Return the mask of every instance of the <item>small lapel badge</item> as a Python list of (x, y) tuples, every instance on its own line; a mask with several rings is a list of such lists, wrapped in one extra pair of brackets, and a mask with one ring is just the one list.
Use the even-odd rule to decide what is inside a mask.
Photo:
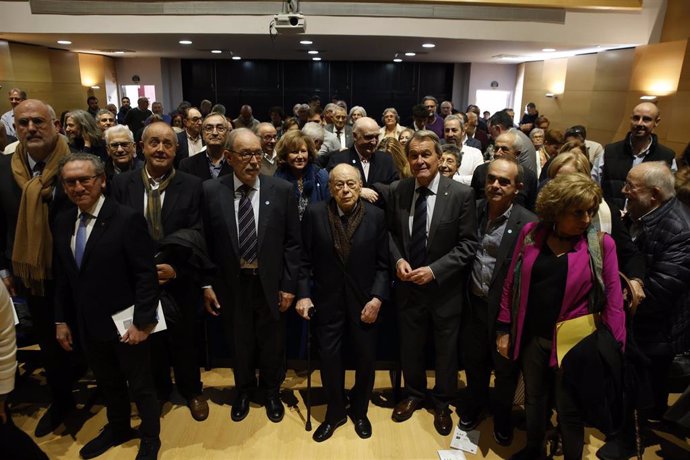
[(270, 201), (265, 201), (265, 205), (269, 205), (270, 203)]
[(447, 196), (448, 194), (448, 192), (445, 192), (444, 195)]
[(356, 164), (356, 160), (354, 158), (352, 161), (353, 164)]
[(507, 231), (510, 235), (512, 233), (512, 229), (508, 229)]

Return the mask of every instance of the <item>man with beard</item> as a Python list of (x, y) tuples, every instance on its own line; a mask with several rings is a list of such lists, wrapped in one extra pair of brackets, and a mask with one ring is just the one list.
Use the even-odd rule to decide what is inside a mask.
[(127, 114), (131, 109), (130, 100), (128, 97), (125, 96), (121, 98), (121, 105), (119, 110), (117, 113), (117, 124), (125, 124), (125, 118)]
[(656, 105), (650, 102), (644, 102), (637, 105), (632, 111), (630, 130), (623, 140), (606, 145), (603, 155), (599, 156), (592, 169), (592, 178), (601, 185), (605, 200), (614, 204), (620, 209), (625, 209), (626, 200), (622, 189), (628, 173), (632, 167), (648, 161), (665, 161), (672, 171), (676, 171), (675, 153), (670, 149), (658, 143), (658, 139), (654, 132), (661, 120), (659, 109)]
[(96, 115), (100, 109), (98, 100), (95, 96), (91, 96), (87, 98), (87, 103), (88, 107), (87, 112), (95, 119)]

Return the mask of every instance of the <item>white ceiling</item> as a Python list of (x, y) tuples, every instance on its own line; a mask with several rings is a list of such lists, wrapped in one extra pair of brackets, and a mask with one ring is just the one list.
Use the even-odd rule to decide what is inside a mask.
[[(410, 51), (418, 53), (413, 57), (399, 56), (406, 60), (432, 62), (474, 62), (511, 63), (548, 58), (559, 54), (542, 52), (542, 48), (555, 48), (559, 53), (594, 52), (606, 49), (641, 45), (656, 41), (663, 21), (666, 0), (646, 0), (641, 10), (557, 10), (561, 15), (542, 14), (544, 9), (526, 9), (502, 7), (481, 13), (487, 18), (495, 16), (501, 20), (437, 19), (444, 12), (451, 17), (468, 16), (467, 10), (435, 9), (423, 17), (331, 16), (305, 14), (308, 34), (290, 34), (268, 35), (272, 15), (190, 15), (166, 14), (140, 15), (93, 15), (87, 6), (91, 3), (125, 12), (132, 4), (117, 2), (65, 2), (85, 8), (72, 14), (34, 14), (28, 2), (0, 2), (0, 39), (80, 52), (103, 54), (119, 58), (146, 57), (228, 59), (232, 54), (248, 59), (312, 59), (305, 50), (317, 49), (324, 60), (391, 60), (395, 55)], [(61, 46), (55, 42), (61, 38), (73, 41), (70, 46)], [(422, 43), (432, 42), (437, 46), (430, 50), (422, 48)], [(314, 40), (313, 46), (299, 45), (301, 39)], [(185, 47), (177, 42), (187, 38), (194, 43)], [(535, 20), (525, 20), (525, 11), (534, 13)], [(223, 49), (222, 55), (210, 54), (211, 49)], [(350, 14), (366, 14), (367, 10), (356, 11), (350, 8)], [(517, 56), (512, 60), (506, 60), (496, 56)], [(400, 10), (410, 16), (409, 5)], [(114, 54), (114, 50), (126, 50), (126, 54)], [(186, 2), (193, 5), (210, 2)], [(516, 16), (521, 20), (505, 20)]]

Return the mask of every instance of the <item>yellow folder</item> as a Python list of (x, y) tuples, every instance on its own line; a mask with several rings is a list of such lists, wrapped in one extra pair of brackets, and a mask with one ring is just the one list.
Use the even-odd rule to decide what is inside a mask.
[(564, 356), (576, 345), (583, 339), (597, 330), (596, 322), (594, 313), (556, 323), (556, 349), (558, 366), (561, 366)]

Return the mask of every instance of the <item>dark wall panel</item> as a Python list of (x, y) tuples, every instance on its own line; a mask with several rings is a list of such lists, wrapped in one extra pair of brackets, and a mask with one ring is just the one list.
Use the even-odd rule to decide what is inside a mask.
[(225, 105), (230, 116), (236, 116), (242, 104), (252, 104), (256, 118), (266, 121), (268, 109), (274, 105), (281, 105), (289, 115), (294, 104), (305, 102), (312, 95), (320, 95), (323, 106), (335, 97), (346, 100), (348, 106), (363, 105), (369, 116), (380, 122), (381, 112), (387, 107), (396, 107), (404, 121), (411, 116), (411, 107), (428, 94), (434, 95), (439, 101), (451, 98), (453, 83), (453, 64), (434, 63), (350, 62), (278, 61), (182, 60), (183, 97), (196, 105), (205, 98)]

